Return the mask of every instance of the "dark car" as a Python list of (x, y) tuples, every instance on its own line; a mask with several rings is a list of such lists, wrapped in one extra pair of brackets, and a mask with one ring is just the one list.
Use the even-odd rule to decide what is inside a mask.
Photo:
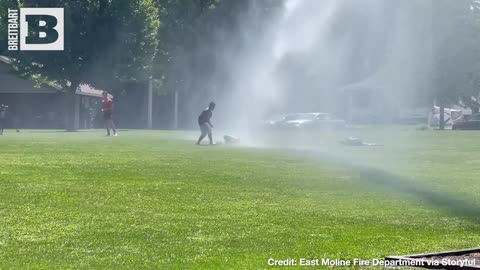
[(469, 116), (465, 116), (464, 120), (460, 122), (454, 123), (452, 127), (453, 130), (480, 130), (480, 114), (476, 114)]

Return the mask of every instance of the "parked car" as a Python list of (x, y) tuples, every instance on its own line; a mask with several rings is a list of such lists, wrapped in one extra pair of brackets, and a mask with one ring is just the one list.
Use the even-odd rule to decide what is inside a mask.
[(453, 124), (452, 129), (455, 130), (480, 130), (480, 114), (474, 114), (470, 116), (465, 115), (463, 121), (460, 121)]
[(284, 115), (279, 119), (271, 120), (267, 121), (267, 127), (273, 128), (286, 129), (310, 129), (320, 128), (318, 129), (327, 128), (342, 128), (346, 126), (345, 120), (337, 119), (328, 113), (318, 113), (295, 113)]

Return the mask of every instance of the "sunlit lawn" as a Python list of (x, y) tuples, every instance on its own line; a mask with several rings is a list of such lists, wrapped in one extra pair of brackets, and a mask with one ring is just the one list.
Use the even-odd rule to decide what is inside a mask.
[[(213, 147), (193, 145), (197, 133), (156, 131), (125, 131), (118, 137), (105, 137), (101, 131), (72, 133), (37, 131), (8, 132), (0, 140), (0, 269), (272, 269), (267, 263), (268, 258), (351, 259), (356, 258), (369, 259), (387, 256), (480, 246), (480, 189), (479, 178), (480, 158), (480, 132), (421, 131), (410, 128), (377, 127), (342, 131), (338, 133), (276, 134), (267, 140), (271, 145), (287, 147), (303, 145), (301, 150), (246, 147), (232, 147), (221, 145)], [(375, 147), (354, 147), (341, 145), (337, 142), (349, 135), (358, 136), (384, 145)]]

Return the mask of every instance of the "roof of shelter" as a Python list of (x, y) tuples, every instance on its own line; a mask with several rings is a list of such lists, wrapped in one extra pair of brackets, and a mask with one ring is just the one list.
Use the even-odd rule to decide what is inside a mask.
[[(36, 86), (34, 81), (28, 79), (22, 78), (12, 73), (10, 66), (13, 62), (11, 58), (4, 56), (0, 56), (0, 93), (24, 93), (35, 93), (52, 94), (60, 92), (62, 90), (61, 87), (49, 86), (43, 85), (39, 87)], [(80, 95), (96, 97), (102, 97), (103, 90), (97, 89), (87, 84), (81, 84), (76, 91), (76, 94)], [(112, 98), (113, 96), (109, 94), (109, 97)]]

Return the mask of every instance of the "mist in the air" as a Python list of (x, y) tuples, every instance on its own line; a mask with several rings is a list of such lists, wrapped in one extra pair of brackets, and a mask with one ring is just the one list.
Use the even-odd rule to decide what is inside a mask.
[(348, 121), (352, 117), (348, 112), (348, 97), (352, 92), (373, 89), (382, 93), (374, 102), (389, 107), (393, 100), (398, 108), (385, 108), (399, 110), (416, 106), (411, 97), (421, 92), (430, 92), (431, 50), (431, 19), (428, 15), (431, 2), (422, 0), (402, 1), (367, 0), (358, 1), (344, 0), (287, 0), (277, 13), (266, 21), (259, 22), (255, 4), (250, 5), (250, 11), (242, 15), (243, 26), (228, 41), (221, 44), (216, 53), (216, 66), (222, 76), (212, 76), (207, 85), (209, 97), (217, 102), (217, 110), (214, 116), (217, 128), (239, 137), (247, 144), (260, 144), (258, 133), (262, 126), (263, 121), (280, 114), (300, 112), (328, 112)]

